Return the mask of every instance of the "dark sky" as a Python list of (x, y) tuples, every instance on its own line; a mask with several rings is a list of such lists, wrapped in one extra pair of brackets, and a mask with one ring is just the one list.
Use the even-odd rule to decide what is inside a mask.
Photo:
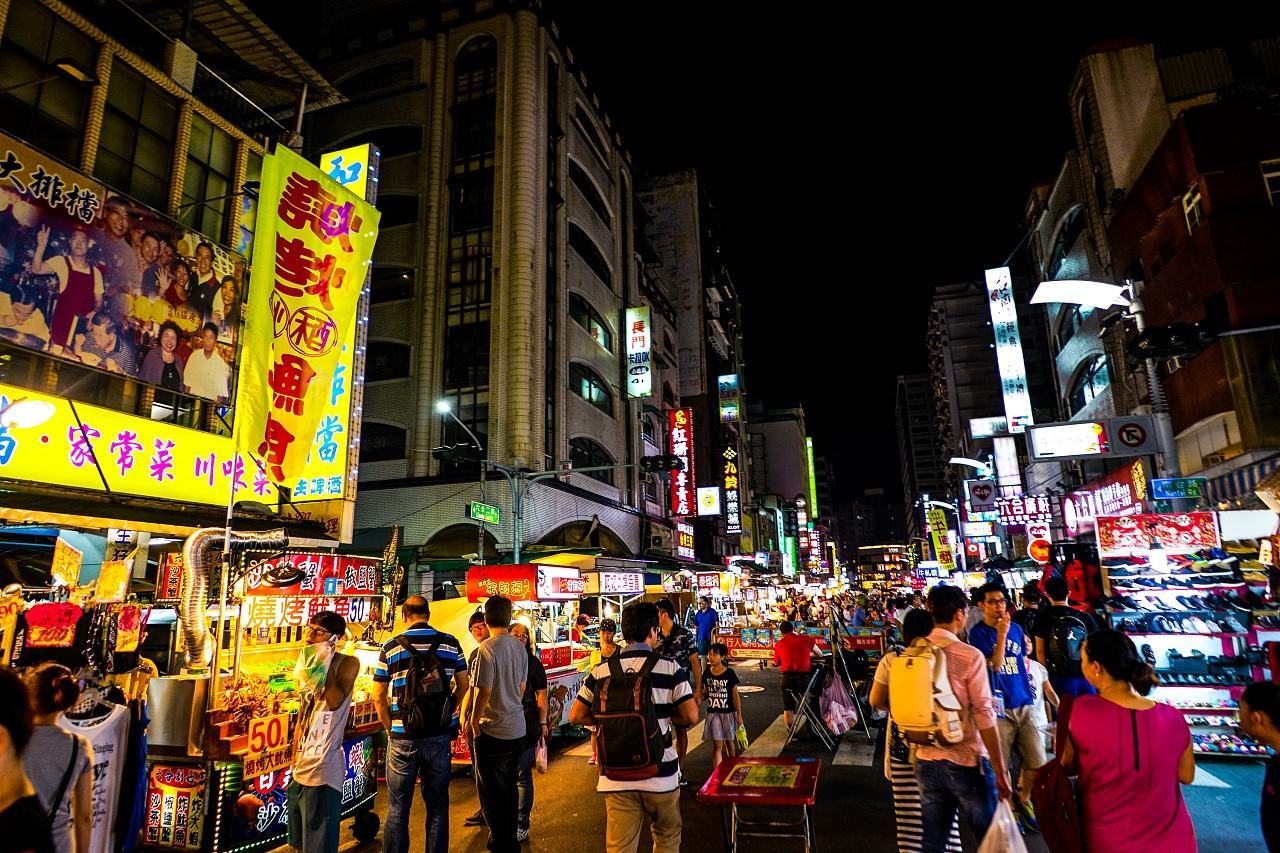
[[(1231, 27), (1202, 20), (1180, 32), (1138, 19), (1120, 21), (1114, 5), (1077, 4), (1058, 21), (958, 13), (944, 18), (916, 4), (893, 8), (830, 4), (761, 5), (723, 0), (546, 0), (571, 49), (621, 130), (639, 172), (695, 165), (702, 170), (721, 211), (726, 255), (743, 300), (747, 393), (769, 405), (803, 403), (817, 451), (835, 462), (839, 494), (852, 495), (869, 486), (900, 491), (893, 409), (895, 375), (923, 368), (927, 296), (938, 282), (980, 278), (984, 269), (1001, 264), (1023, 236), (1022, 212), (1034, 182), (1053, 178), (1070, 139), (1066, 91), (1079, 57), (1091, 45), (1116, 37), (1141, 36), (1173, 49), (1228, 38)], [(287, 2), (254, 3), (274, 25)]]

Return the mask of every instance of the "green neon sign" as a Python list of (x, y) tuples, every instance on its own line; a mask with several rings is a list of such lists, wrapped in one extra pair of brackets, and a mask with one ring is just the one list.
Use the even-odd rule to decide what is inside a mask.
[(819, 509), (816, 492), (816, 476), (813, 447), (813, 442), (811, 438), (806, 437), (806, 447), (808, 467), (809, 501), (809, 514), (810, 518), (817, 518), (819, 514)]
[(499, 507), (477, 502), (471, 502), (467, 504), (467, 511), (468, 517), (479, 522), (497, 525), (500, 523), (501, 513)]

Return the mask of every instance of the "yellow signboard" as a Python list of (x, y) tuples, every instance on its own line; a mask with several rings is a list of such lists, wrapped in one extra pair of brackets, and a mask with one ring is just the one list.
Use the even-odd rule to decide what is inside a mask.
[[(357, 308), (377, 232), (379, 212), (328, 177), (321, 169), (282, 147), (264, 161), (242, 364), (237, 401), (237, 430), (242, 448), (261, 456), (273, 482), (293, 488), (299, 483), (316, 439), (327, 428), (335, 435), (346, 431), (346, 419), (338, 392), (350, 393), (350, 376), (341, 375), (343, 345), (349, 346), (357, 321)], [(323, 445), (313, 451), (323, 461), (329, 450)]]
[(360, 198), (368, 198), (367, 188), (373, 148), (371, 144), (365, 143), (326, 154), (321, 159), (321, 166), (328, 176)]
[(56, 540), (51, 566), (51, 576), (53, 580), (64, 586), (74, 588), (78, 585), (80, 573), (83, 562), (83, 553), (61, 537)]
[(947, 523), (945, 514), (942, 509), (934, 507), (927, 510), (927, 518), (930, 528), (930, 533), (936, 559), (944, 572), (950, 572), (955, 568), (953, 551), (947, 536)]
[(234, 458), (232, 439), (90, 405), (77, 404), (81, 425), (77, 426), (68, 400), (0, 383), (0, 409), (17, 399), (45, 401), (54, 407), (53, 417), (32, 427), (0, 426), (0, 478), (55, 484), (68, 487), (199, 504), (225, 506), (234, 480), (237, 499), (251, 500), (273, 505), (279, 496), (266, 474), (244, 455)]
[(129, 584), (133, 561), (131, 557), (125, 560), (106, 560), (102, 563), (97, 581), (96, 590), (93, 597), (94, 601), (102, 603), (116, 603), (124, 600)]

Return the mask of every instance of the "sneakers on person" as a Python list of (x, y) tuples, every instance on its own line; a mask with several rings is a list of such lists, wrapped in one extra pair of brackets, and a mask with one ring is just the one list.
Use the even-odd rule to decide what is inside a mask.
[(478, 826), (485, 825), (486, 821), (482, 809), (478, 809), (475, 813), (464, 819), (463, 823), (467, 826)]
[(678, 785), (681, 787), (685, 787), (689, 784), (688, 780), (683, 773), (681, 769), (678, 774)]
[(529, 839), (529, 829), (526, 828), (517, 830), (516, 839), (518, 843), (523, 843)]

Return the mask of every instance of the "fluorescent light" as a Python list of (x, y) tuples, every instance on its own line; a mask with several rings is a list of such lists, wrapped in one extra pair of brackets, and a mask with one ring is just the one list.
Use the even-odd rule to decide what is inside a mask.
[(949, 460), (949, 464), (956, 465), (962, 465), (984, 470), (988, 468), (987, 463), (975, 459), (963, 457), (953, 457)]
[(1039, 285), (1031, 300), (1031, 304), (1056, 303), (1078, 304), (1098, 308), (1105, 308), (1113, 306), (1129, 306), (1130, 300), (1123, 295), (1125, 288), (1119, 285), (1083, 280), (1056, 280), (1043, 282)]
[(436, 410), (445, 415), (451, 411), (451, 406), (449, 402), (445, 400), (440, 400), (435, 405)]
[(11, 403), (0, 411), (0, 426), (15, 428), (29, 428), (41, 425), (51, 419), (56, 411), (55, 405), (47, 401), (25, 398), (21, 398)]

